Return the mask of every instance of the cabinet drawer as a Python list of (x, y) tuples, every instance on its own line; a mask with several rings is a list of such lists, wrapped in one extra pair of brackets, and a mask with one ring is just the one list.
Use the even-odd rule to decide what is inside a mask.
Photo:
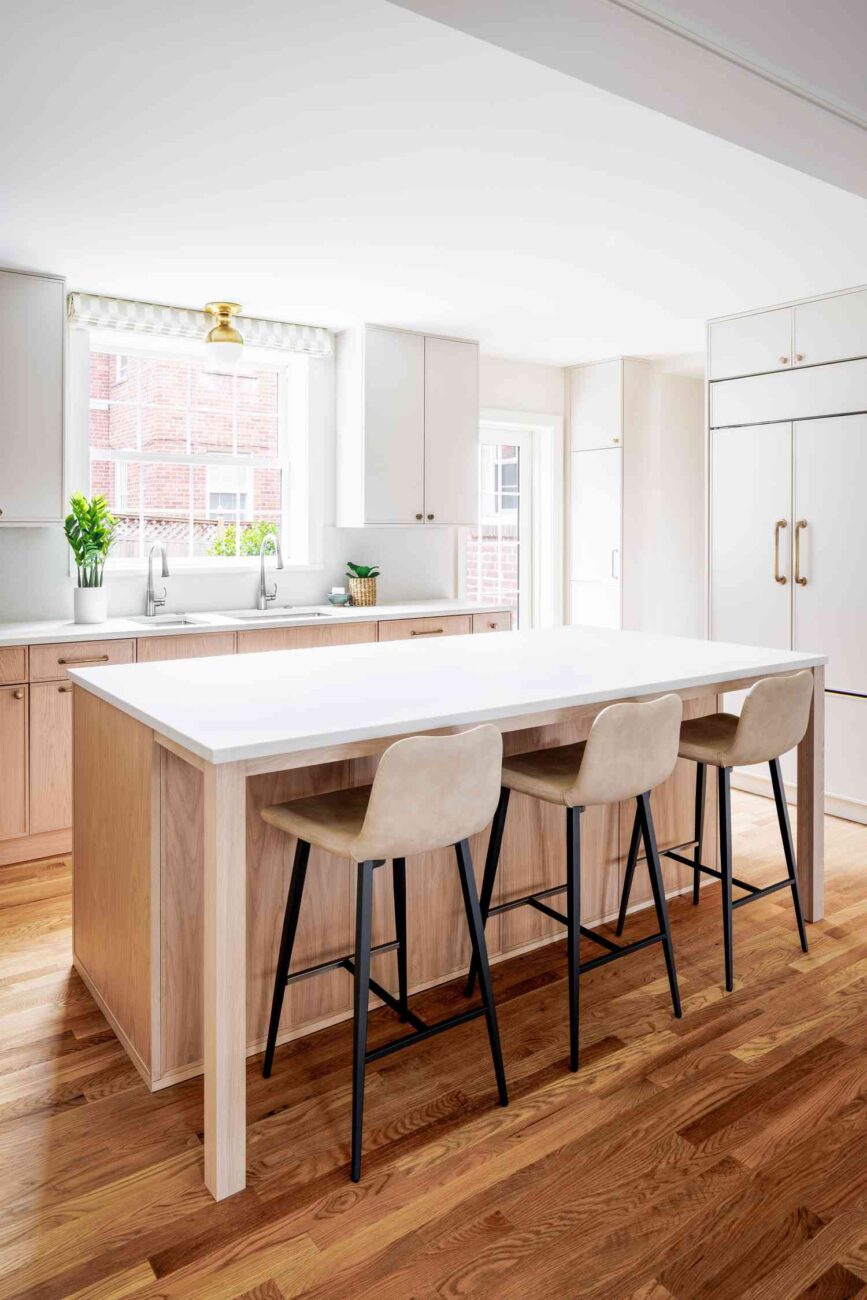
[(140, 638), (137, 642), (137, 662), (147, 662), (233, 654), (235, 650), (235, 632), (218, 632), (206, 634), (185, 634)]
[(30, 646), (30, 681), (59, 679), (65, 677), (68, 668), (113, 664), (132, 663), (135, 657), (135, 642), (131, 640), (88, 641)]
[(237, 634), (237, 653), (310, 648), (372, 642), (376, 641), (377, 626), (375, 622), (325, 625), (242, 631)]
[(30, 688), (30, 834), (63, 829), (72, 825), (72, 715), (73, 685), (66, 680), (32, 684)]
[(26, 680), (27, 672), (27, 646), (13, 646), (0, 648), (0, 685), (12, 684)]
[(9, 686), (0, 688), (0, 840), (27, 835), (27, 776), (28, 686)]
[(784, 373), (764, 375), (710, 384), (710, 410), (712, 427), (720, 427), (799, 420), (867, 411), (867, 360), (854, 360), (834, 364), (790, 370)]
[(486, 633), (511, 630), (512, 618), (510, 611), (499, 611), (494, 613), (476, 614), (472, 615), (472, 633)]
[(472, 631), (471, 618), (467, 616), (428, 617), (387, 621), (379, 623), (379, 641), (387, 641), (434, 637), (442, 635), (457, 635), (468, 634)]

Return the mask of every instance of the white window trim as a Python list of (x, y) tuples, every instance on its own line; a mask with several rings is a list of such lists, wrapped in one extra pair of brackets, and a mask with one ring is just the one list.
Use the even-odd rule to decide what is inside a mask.
[[(479, 425), (498, 430), (504, 443), (512, 436), (529, 437), (532, 450), (531, 475), (530, 614), (525, 627), (562, 626), (564, 606), (564, 441), (562, 416), (549, 413), (515, 411), (497, 408), (481, 408)], [(466, 597), (466, 563), (467, 529), (460, 529), (457, 553), (457, 589), (462, 598)]]
[[(295, 354), (276, 355), (273, 350), (247, 348), (246, 359), (254, 368), (278, 371), (279, 400), (278, 457), (244, 457), (244, 466), (281, 466), (284, 566), (287, 572), (318, 572), (323, 570), (324, 504), (322, 486), (322, 436), (316, 437), (310, 423), (315, 403), (310, 391), (315, 385), (313, 366), (325, 366), (333, 376), (331, 359)], [(91, 349), (144, 357), (167, 353), (201, 359), (201, 345), (191, 341), (155, 337), (119, 338), (116, 332), (75, 326), (69, 330), (68, 353), (70, 376), (67, 423), (70, 435), (67, 447), (66, 466), (69, 491), (89, 491), (90, 475), (89, 412), (89, 370)], [(257, 556), (171, 557), (172, 572), (179, 574), (234, 572), (259, 568)], [(190, 463), (188, 454), (108, 450), (100, 459)], [(106, 574), (139, 574), (148, 571), (146, 557), (108, 557)], [(197, 463), (240, 463), (233, 455), (209, 453), (194, 457)]]

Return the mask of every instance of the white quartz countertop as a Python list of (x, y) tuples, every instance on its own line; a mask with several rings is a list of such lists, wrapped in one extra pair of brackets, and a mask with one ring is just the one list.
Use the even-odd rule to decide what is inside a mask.
[(162, 636), (185, 635), (218, 631), (294, 626), (313, 626), (327, 623), (369, 621), (493, 612), (504, 609), (505, 605), (450, 599), (442, 599), (361, 607), (345, 607), (326, 605), (297, 605), (298, 613), (290, 616), (276, 608), (254, 618), (238, 617), (239, 611), (210, 612), (183, 614), (192, 621), (182, 626), (161, 623), (158, 618), (146, 623), (134, 618), (113, 618), (99, 624), (78, 624), (69, 619), (32, 622), (0, 623), (0, 647), (13, 645), (74, 642), (98, 639), (115, 639), (158, 635)]
[(552, 709), (642, 696), (826, 663), (822, 654), (809, 654), (650, 634), (567, 627), (483, 636), (457, 636), (435, 641), (402, 641), (74, 670), (69, 675), (76, 683), (211, 763), (238, 761), (438, 728), (526, 716)]

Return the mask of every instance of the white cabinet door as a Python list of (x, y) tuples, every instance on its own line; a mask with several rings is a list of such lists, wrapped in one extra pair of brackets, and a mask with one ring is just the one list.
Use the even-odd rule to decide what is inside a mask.
[(424, 509), (425, 523), (470, 525), (478, 522), (479, 409), (478, 347), (476, 343), (426, 336), (424, 343)]
[(425, 338), (421, 335), (368, 327), (365, 333), (364, 368), (364, 483), (365, 499), (364, 520), (365, 524), (407, 524), (419, 522), (424, 510), (424, 407)]
[[(792, 530), (791, 495), (792, 426), (788, 423), (712, 431), (711, 498), (711, 638), (720, 641), (783, 648), (790, 648), (792, 575), (790, 562)], [(775, 536), (779, 533), (779, 574), (786, 582), (776, 582), (774, 564)], [(783, 520), (786, 527), (776, 527)]]
[(792, 361), (792, 308), (780, 308), (714, 323), (709, 326), (708, 347), (708, 378), (712, 380), (774, 371), (788, 368)]
[(622, 361), (616, 360), (576, 367), (570, 370), (570, 445), (572, 451), (617, 447), (622, 441)]
[(864, 487), (867, 477), (867, 416), (854, 415), (832, 419), (800, 422), (794, 425), (795, 467), (795, 520), (807, 523), (800, 531), (800, 577), (807, 582), (794, 584), (794, 648), (827, 653), (826, 688), (867, 695), (867, 510)]
[(867, 356), (867, 289), (797, 305), (794, 310), (795, 316), (794, 365), (811, 365)]
[(828, 417), (867, 410), (867, 359), (857, 359), (816, 367), (803, 367), (781, 373), (757, 376), (710, 384), (710, 422), (712, 427), (721, 427)]
[(574, 624), (618, 628), (621, 624), (621, 492), (622, 452), (618, 449), (575, 452), (571, 454), (570, 560), (571, 596), (570, 621)]
[[(867, 823), (867, 698), (825, 693), (825, 789), (828, 802), (826, 810), (833, 815), (838, 815)], [(835, 800), (846, 800), (849, 806), (841, 808)]]
[(63, 518), (63, 356), (65, 288), (63, 281), (54, 278), (0, 271), (0, 524), (51, 522)]

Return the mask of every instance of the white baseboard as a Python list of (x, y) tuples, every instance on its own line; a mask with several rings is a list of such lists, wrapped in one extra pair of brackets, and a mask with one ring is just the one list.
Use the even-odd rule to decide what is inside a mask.
[[(867, 804), (850, 798), (826, 793), (825, 798), (825, 811), (827, 815), (867, 825)], [(731, 787), (773, 799), (773, 790), (770, 777), (745, 772), (733, 769), (731, 779)], [(787, 803), (797, 805), (797, 788), (794, 782), (784, 782)]]

